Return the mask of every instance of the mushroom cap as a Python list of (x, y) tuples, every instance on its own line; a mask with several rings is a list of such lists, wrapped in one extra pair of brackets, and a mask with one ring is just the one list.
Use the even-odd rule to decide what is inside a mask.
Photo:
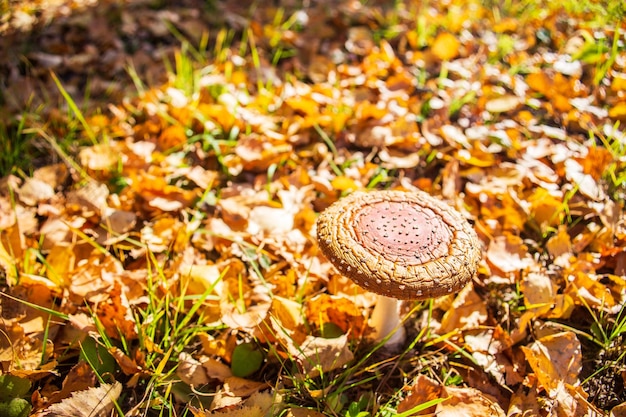
[(480, 257), (480, 245), (474, 230), (463, 216), (448, 204), (421, 191), (415, 192), (387, 191), (356, 192), (334, 203), (320, 214), (317, 221), (317, 233), (318, 243), (323, 253), (343, 275), (351, 279), (365, 289), (386, 296), (399, 299), (416, 300), (442, 296), (460, 291), (474, 277)]

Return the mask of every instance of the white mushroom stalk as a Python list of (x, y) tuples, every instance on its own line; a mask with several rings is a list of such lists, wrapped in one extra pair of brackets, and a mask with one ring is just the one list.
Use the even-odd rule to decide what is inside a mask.
[(390, 347), (400, 345), (406, 340), (406, 332), (402, 323), (402, 319), (399, 313), (400, 303), (397, 299), (380, 295), (377, 296), (376, 304), (371, 313), (368, 324), (374, 329), (373, 336), (374, 341), (378, 342), (382, 341), (389, 336), (386, 345)]
[[(380, 295), (370, 319), (370, 325), (375, 328), (376, 339), (381, 340), (401, 324), (396, 300), (419, 300), (442, 296), (460, 291), (472, 278), (475, 273), (480, 256), (480, 248), (477, 237), (471, 226), (461, 214), (446, 203), (423, 192), (374, 191), (370, 192), (356, 192), (338, 201), (325, 210), (317, 219), (317, 235), (319, 245), (323, 253), (343, 275), (351, 279), (364, 288)], [(394, 336), (389, 340), (398, 343), (399, 336)]]

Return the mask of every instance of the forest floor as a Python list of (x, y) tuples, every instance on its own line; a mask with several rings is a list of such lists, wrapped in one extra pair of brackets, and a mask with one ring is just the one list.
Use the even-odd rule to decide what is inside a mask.
[[(626, 416), (626, 132), (626, 21), (622, 2), (593, 0), (554, 2), (535, 0), (494, 1), (450, 0), (440, 2), (320, 0), (274, 2), (201, 0), (0, 1), (0, 416), (385, 416), (435, 415), (500, 416)], [(316, 221), (320, 212), (354, 191), (382, 190), (425, 191), (453, 207), (472, 225), (480, 242), (481, 261), (473, 280), (457, 294), (399, 305), (406, 337), (392, 346), (376, 338), (369, 317), (378, 297), (341, 275), (317, 248)]]

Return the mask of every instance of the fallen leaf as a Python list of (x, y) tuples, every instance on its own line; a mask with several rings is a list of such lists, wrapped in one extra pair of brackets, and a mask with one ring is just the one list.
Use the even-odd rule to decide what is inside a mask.
[(512, 111), (516, 109), (521, 104), (520, 100), (517, 96), (511, 95), (506, 95), (504, 96), (496, 97), (491, 99), (487, 101), (485, 105), (485, 109), (489, 112), (494, 113), (503, 113)]
[(262, 382), (256, 382), (233, 376), (226, 379), (221, 387), (216, 394), (211, 404), (211, 410), (215, 412), (226, 408), (225, 412), (236, 406), (245, 406), (246, 398), (251, 397), (263, 390), (267, 388), (267, 384)]
[(503, 235), (495, 237), (490, 243), (487, 249), (487, 259), (489, 263), (506, 275), (517, 274), (527, 269), (533, 262), (528, 253), (527, 248), (523, 243), (521, 238), (509, 233), (504, 233)]
[(573, 332), (561, 332), (560, 333), (550, 334), (538, 339), (528, 347), (524, 346), (521, 347), (529, 363), (539, 382), (547, 391), (550, 397), (554, 398), (563, 383), (573, 385), (578, 384), (578, 377), (582, 368), (582, 353), (580, 343)]
[(97, 388), (93, 387), (83, 391), (72, 392), (71, 397), (67, 398), (56, 404), (53, 404), (46, 409), (37, 413), (36, 416), (41, 417), (47, 416), (52, 417), (65, 417), (69, 416), (80, 417), (105, 417), (113, 410), (115, 401), (119, 398), (122, 390), (122, 384), (118, 382), (111, 384), (103, 384)]
[(410, 410), (428, 401), (442, 399), (443, 401), (434, 406), (422, 411), (417, 415), (460, 416), (479, 416), (483, 415), (503, 417), (506, 415), (499, 404), (478, 390), (471, 388), (466, 388), (450, 386), (444, 386), (421, 374), (412, 385), (410, 395), (398, 404), (398, 412), (402, 413)]
[(300, 346), (289, 346), (290, 353), (298, 363), (301, 372), (308, 378), (313, 378), (321, 373), (325, 373), (342, 367), (353, 359), (353, 354), (349, 348), (347, 335), (342, 335), (336, 338), (328, 339), (308, 335)]
[(471, 285), (467, 285), (455, 298), (451, 305), (442, 318), (440, 332), (443, 334), (464, 329), (472, 329), (484, 324), (487, 319), (487, 307), (482, 299), (478, 295)]
[(56, 194), (52, 186), (42, 180), (35, 178), (26, 178), (22, 186), (17, 191), (18, 194), (21, 201), (28, 206), (34, 206), (42, 202), (51, 198)]
[(183, 351), (178, 358), (178, 366), (176, 369), (176, 374), (184, 383), (194, 387), (199, 387), (209, 383), (210, 379), (207, 373), (207, 370), (200, 361), (195, 359), (189, 354)]
[(446, 32), (442, 32), (437, 35), (431, 47), (431, 51), (439, 60), (443, 61), (447, 61), (452, 59), (458, 56), (459, 54), (460, 43), (457, 37), (450, 33)]

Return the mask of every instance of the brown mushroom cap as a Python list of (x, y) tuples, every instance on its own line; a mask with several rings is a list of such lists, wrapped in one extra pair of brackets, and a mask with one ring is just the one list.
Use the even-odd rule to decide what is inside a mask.
[(317, 219), (317, 234), (319, 245), (323, 253), (341, 273), (369, 291), (394, 298), (415, 300), (441, 296), (460, 291), (471, 279), (475, 273), (480, 257), (480, 247), (476, 234), (468, 222), (454, 208), (424, 192), (374, 191), (370, 192), (355, 192), (331, 205)]

